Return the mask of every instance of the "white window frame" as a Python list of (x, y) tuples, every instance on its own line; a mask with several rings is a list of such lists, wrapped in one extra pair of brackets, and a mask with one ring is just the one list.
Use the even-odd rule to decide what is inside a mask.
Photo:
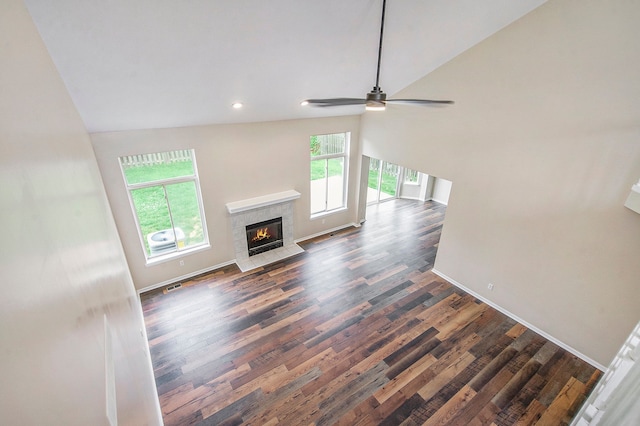
[[(412, 169), (402, 167), (403, 174), (403, 178), (402, 181), (403, 185), (421, 185), (422, 175), (419, 171)], [(417, 175), (417, 180), (416, 182), (408, 181), (406, 179), (408, 170), (415, 172)]]
[[(317, 156), (310, 156), (310, 168), (312, 161), (325, 160), (327, 174), (324, 205), (325, 203), (325, 209), (317, 212), (311, 213), (311, 219), (312, 219), (348, 209), (347, 208), (348, 192), (349, 161), (350, 143), (350, 132), (328, 133), (330, 134), (312, 135), (315, 136), (325, 136), (337, 134), (345, 134), (345, 145), (343, 153), (321, 155)], [(329, 190), (328, 167), (328, 159), (343, 158), (343, 174), (342, 203), (340, 207), (328, 209)]]
[[(127, 192), (129, 203), (136, 226), (142, 252), (145, 256), (146, 264), (150, 265), (165, 262), (195, 252), (210, 248), (210, 246), (200, 186), (196, 158), (194, 149), (189, 149), (193, 165), (194, 174), (190, 176), (185, 176), (162, 179), (142, 183), (128, 184), (122, 162), (119, 157), (120, 168)], [(139, 189), (154, 187), (162, 187), (169, 212), (172, 228), (175, 226), (171, 214), (171, 206), (169, 201), (166, 197), (166, 185), (193, 182), (195, 186), (197, 200), (202, 224), (203, 242), (199, 244), (181, 248), (176, 245), (176, 250), (171, 252), (152, 256), (147, 252), (143, 233), (133, 199), (132, 191)], [(149, 155), (163, 153), (150, 153)], [(175, 150), (166, 152), (174, 152)]]

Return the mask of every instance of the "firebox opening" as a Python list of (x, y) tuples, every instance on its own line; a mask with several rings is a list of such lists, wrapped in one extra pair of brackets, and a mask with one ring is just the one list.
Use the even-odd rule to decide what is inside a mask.
[(281, 247), (283, 247), (282, 226), (282, 217), (277, 218), (257, 223), (246, 226), (246, 231), (248, 247), (248, 254), (251, 256), (270, 250)]

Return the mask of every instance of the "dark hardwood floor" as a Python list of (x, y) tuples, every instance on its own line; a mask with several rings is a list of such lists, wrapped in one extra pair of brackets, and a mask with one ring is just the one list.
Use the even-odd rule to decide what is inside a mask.
[(458, 425), (567, 424), (599, 377), (600, 371), (431, 273), (446, 207), (436, 203), (396, 200), (369, 209), (367, 222), (360, 228), (351, 228), (301, 243), (306, 253), (244, 274), (233, 265), (182, 283), (182, 288), (165, 294), (160, 289), (141, 296), (161, 407), (166, 425), (314, 425), (420, 425), (445, 424)]

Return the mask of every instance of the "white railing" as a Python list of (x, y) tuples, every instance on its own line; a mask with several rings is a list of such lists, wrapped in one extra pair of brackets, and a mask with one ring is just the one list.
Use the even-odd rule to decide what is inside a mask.
[(606, 371), (572, 422), (572, 426), (622, 426), (631, 425), (635, 426), (640, 424), (640, 406), (638, 402), (638, 396), (640, 392), (640, 322), (638, 324), (616, 355)]

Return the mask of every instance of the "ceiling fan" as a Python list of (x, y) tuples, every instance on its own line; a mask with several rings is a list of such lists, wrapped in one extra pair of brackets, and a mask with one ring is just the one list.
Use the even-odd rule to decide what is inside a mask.
[(378, 56), (375, 87), (368, 93), (364, 99), (356, 98), (339, 98), (317, 99), (308, 99), (301, 102), (301, 105), (308, 105), (316, 107), (330, 107), (334, 106), (365, 105), (367, 110), (376, 111), (384, 110), (387, 103), (401, 103), (419, 105), (442, 105), (453, 104), (455, 101), (447, 100), (407, 99), (386, 99), (386, 95), (379, 86), (379, 82), (381, 58), (386, 1), (387, 0), (383, 0)]

